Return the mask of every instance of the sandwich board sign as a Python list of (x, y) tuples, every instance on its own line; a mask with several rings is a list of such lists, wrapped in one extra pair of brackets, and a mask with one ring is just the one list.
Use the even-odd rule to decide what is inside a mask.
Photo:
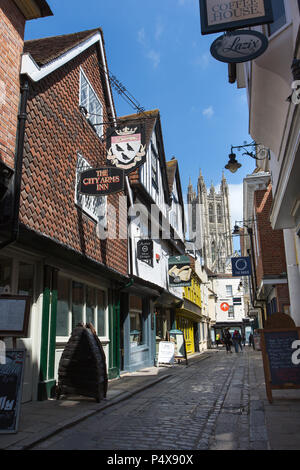
[(26, 352), (24, 349), (15, 349), (11, 350), (6, 350), (5, 359), (5, 363), (0, 364), (0, 434), (17, 433), (18, 427), (21, 401)]
[(160, 341), (159, 345), (159, 349), (157, 365), (159, 366), (160, 363), (167, 364), (174, 364), (174, 360), (175, 350), (174, 343), (169, 341)]

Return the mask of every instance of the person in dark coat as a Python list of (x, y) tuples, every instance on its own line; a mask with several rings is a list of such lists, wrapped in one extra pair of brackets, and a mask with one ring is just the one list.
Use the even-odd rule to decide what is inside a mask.
[(225, 345), (227, 353), (229, 352), (232, 353), (231, 349), (232, 343), (231, 336), (229, 330), (225, 330), (224, 336), (223, 337), (223, 341)]

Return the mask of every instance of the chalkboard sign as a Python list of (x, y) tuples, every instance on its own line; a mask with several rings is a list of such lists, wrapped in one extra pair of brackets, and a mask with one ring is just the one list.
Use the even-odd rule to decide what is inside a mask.
[[(294, 326), (294, 322), (291, 323), (291, 318), (284, 314), (273, 314), (274, 318), (267, 322), (264, 329), (260, 330), (261, 339), (260, 343), (263, 359), (267, 397), (271, 404), (273, 400), (272, 393), (272, 389), (289, 389), (300, 388), (300, 365), (299, 361), (295, 361), (295, 344), (297, 346), (300, 339), (300, 328)], [(277, 328), (269, 328), (273, 324)], [(282, 326), (280, 329), (280, 323)]]
[(177, 359), (185, 359), (187, 365), (187, 355), (184, 334), (181, 330), (175, 329), (169, 331), (168, 336), (170, 341), (174, 343), (175, 351), (175, 355), (173, 356)]
[(25, 359), (26, 354), (25, 350), (15, 349), (13, 350), (6, 350), (6, 357), (5, 364), (0, 364), (0, 433), (16, 433), (18, 429), (19, 416), (20, 410)]

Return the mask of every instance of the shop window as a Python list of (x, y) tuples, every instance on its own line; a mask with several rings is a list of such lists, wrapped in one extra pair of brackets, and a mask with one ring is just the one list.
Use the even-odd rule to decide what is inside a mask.
[(20, 262), (19, 265), (18, 287), (18, 294), (21, 295), (27, 295), (32, 296), (33, 294), (34, 272), (34, 266), (35, 265), (22, 262)]
[(106, 336), (106, 326), (107, 322), (106, 317), (107, 311), (106, 292), (80, 282), (70, 280), (63, 276), (59, 276), (58, 289), (57, 316), (57, 325), (56, 334), (63, 337), (68, 336), (78, 323), (91, 323), (96, 330), (99, 336)]
[(99, 223), (105, 228), (107, 224), (107, 216), (106, 212), (107, 208), (107, 196), (97, 196), (97, 197), (85, 195), (80, 193), (80, 173), (84, 171), (93, 168), (88, 162), (82, 155), (78, 153), (77, 155), (76, 172), (75, 195), (75, 204), (78, 206), (87, 214), (93, 219)]
[(132, 346), (136, 346), (140, 345), (144, 343), (144, 336), (143, 329), (144, 331), (143, 319), (142, 298), (135, 296), (130, 296), (129, 306), (130, 326), (130, 342)]
[(84, 285), (81, 283), (73, 281), (72, 284), (72, 330), (76, 327), (78, 323), (82, 323), (83, 321), (83, 316), (84, 294)]
[(284, 4), (284, 0), (271, 0), (274, 22), (270, 23), (268, 27), (270, 36), (280, 29), (280, 28), (284, 26), (286, 22), (286, 17)]
[(5, 292), (4, 291), (8, 289), (9, 289), (9, 294), (11, 291), (11, 283), (12, 267), (12, 263), (11, 259), (7, 258), (2, 258), (1, 256), (0, 261), (0, 294)]
[(106, 297), (105, 292), (101, 290), (97, 290), (97, 332), (99, 336), (105, 336), (106, 332), (105, 326), (106, 326), (105, 318), (106, 306)]
[(63, 277), (59, 277), (58, 290), (57, 312), (56, 331), (57, 336), (68, 336), (69, 332), (69, 285), (70, 283), (68, 279)]
[(99, 137), (102, 137), (103, 133), (103, 108), (101, 103), (94, 90), (83, 71), (81, 69), (80, 74), (80, 106), (83, 110), (88, 120), (92, 126)]

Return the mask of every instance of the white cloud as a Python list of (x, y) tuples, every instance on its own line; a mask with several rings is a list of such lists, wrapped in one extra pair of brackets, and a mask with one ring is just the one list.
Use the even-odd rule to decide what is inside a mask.
[(138, 42), (143, 45), (145, 44), (145, 30), (146, 29), (142, 28), (138, 31)]
[(158, 18), (156, 22), (155, 33), (154, 35), (156, 40), (158, 41), (162, 35), (164, 30), (164, 28), (163, 26), (160, 18)]
[(202, 112), (203, 116), (204, 116), (210, 119), (214, 114), (214, 110), (212, 106), (208, 106), (210, 107), (204, 109)]
[(147, 56), (152, 62), (154, 68), (155, 68), (159, 65), (160, 61), (160, 54), (152, 49), (147, 53)]

